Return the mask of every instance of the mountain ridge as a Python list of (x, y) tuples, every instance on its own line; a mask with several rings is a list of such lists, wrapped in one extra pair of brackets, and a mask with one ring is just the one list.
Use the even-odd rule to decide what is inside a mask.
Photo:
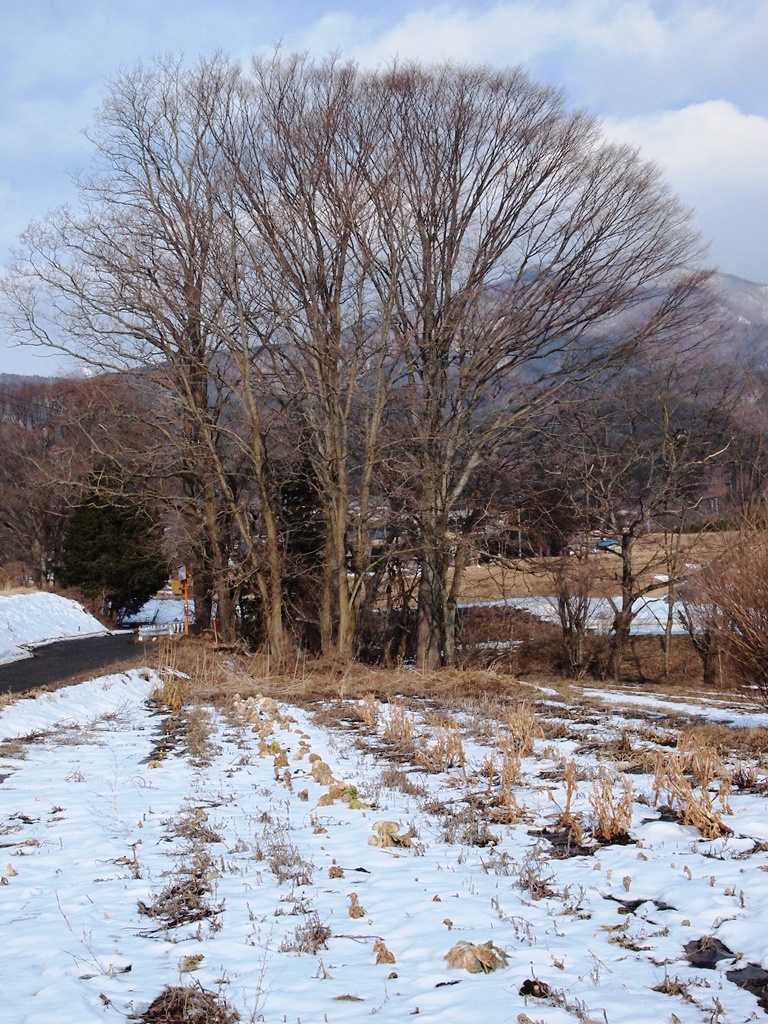
[[(768, 284), (762, 284), (720, 271), (714, 271), (713, 282), (717, 300), (717, 311), (720, 335), (717, 346), (724, 357), (743, 361), (755, 368), (768, 366)], [(36, 374), (0, 373), (0, 388), (17, 387), (29, 381), (76, 379), (80, 374), (75, 371), (50, 376)]]

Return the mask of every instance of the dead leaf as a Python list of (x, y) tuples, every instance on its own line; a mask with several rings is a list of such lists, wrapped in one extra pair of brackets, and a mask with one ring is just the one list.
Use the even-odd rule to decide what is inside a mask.
[(489, 973), (505, 966), (508, 958), (507, 954), (489, 941), (483, 944), (475, 944), (462, 940), (452, 947), (444, 957), (451, 967), (463, 968), (471, 973)]
[(395, 835), (400, 831), (401, 823), (387, 820), (381, 820), (374, 823), (372, 827), (375, 832), (380, 836), (387, 835)]
[(383, 940), (377, 939), (374, 944), (373, 949), (376, 954), (376, 964), (391, 964), (396, 962), (395, 958), (391, 951), (389, 950)]

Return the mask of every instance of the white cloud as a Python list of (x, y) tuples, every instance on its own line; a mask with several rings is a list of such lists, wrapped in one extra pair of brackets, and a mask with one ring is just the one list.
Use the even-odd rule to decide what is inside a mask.
[(446, 4), (420, 7), (389, 28), (376, 34), (378, 26), (371, 18), (359, 19), (339, 14), (324, 15), (296, 37), (296, 44), (321, 52), (339, 47), (367, 66), (389, 61), (395, 56), (426, 61), (447, 59), (529, 65), (539, 79), (566, 86), (573, 100), (607, 112), (636, 109), (652, 110), (663, 103), (682, 103), (703, 97), (714, 98), (736, 89), (745, 108), (749, 99), (761, 104), (768, 102), (768, 82), (765, 75), (765, 43), (768, 38), (768, 0), (742, 0), (737, 9), (713, 0), (670, 0), (666, 3), (650, 0), (504, 0), (495, 4)]
[(687, 204), (696, 207), (698, 221), (705, 236), (713, 238), (712, 256), (726, 271), (768, 282), (768, 196), (765, 185), (765, 169), (768, 165), (768, 117), (742, 113), (734, 104), (721, 100), (690, 105), (680, 110), (604, 122), (605, 133), (611, 138), (638, 146), (644, 156), (657, 162), (671, 185)]
[(768, 118), (741, 112), (733, 103), (721, 100), (691, 105), (679, 110), (619, 120), (605, 120), (605, 131), (615, 138), (639, 144), (646, 155), (662, 163), (673, 176), (698, 175), (702, 181), (717, 184), (731, 180), (735, 174), (764, 184), (765, 168), (768, 164)]
[(420, 5), (386, 29), (372, 19), (337, 14), (322, 16), (292, 43), (323, 53), (338, 47), (367, 67), (387, 63), (395, 57), (425, 61), (449, 59), (503, 65), (525, 64), (538, 80), (565, 87), (568, 103), (581, 105), (608, 119), (605, 130), (640, 147), (643, 155), (662, 164), (668, 181), (686, 204), (696, 209), (696, 221), (705, 237), (712, 240), (712, 258), (728, 272), (768, 282), (768, 198), (763, 180), (768, 162), (768, 76), (765, 72), (765, 45), (768, 38), (768, 0), (742, 0), (735, 6), (716, 0), (500, 0), (496, 3), (467, 2)]

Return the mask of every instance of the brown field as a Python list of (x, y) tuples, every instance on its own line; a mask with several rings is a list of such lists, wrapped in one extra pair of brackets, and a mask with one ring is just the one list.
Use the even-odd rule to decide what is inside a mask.
[[(578, 569), (586, 563), (574, 557), (570, 559), (552, 558), (535, 558), (510, 561), (506, 565), (490, 564), (468, 566), (461, 594), (461, 602), (491, 601), (514, 597), (549, 596), (555, 592), (555, 576), (566, 561), (566, 568)], [(683, 570), (686, 565), (701, 566), (719, 556), (738, 536), (732, 532), (713, 532), (682, 535), (677, 559)], [(609, 552), (589, 552), (588, 561), (593, 596), (614, 596), (620, 591), (620, 558)], [(667, 573), (663, 535), (653, 533), (641, 538), (635, 544), (636, 561), (642, 586), (652, 581), (653, 575)], [(665, 590), (664, 585), (659, 583), (659, 594)]]

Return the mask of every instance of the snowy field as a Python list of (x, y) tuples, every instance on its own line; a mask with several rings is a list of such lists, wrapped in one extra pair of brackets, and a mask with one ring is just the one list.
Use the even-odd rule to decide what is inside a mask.
[(31, 593), (14, 595), (0, 595), (0, 664), (32, 657), (31, 647), (62, 639), (95, 635), (103, 635), (108, 632), (98, 620), (86, 612), (77, 602), (49, 593)]
[[(668, 614), (669, 605), (665, 598), (655, 597), (637, 599), (634, 605), (634, 616), (631, 627), (631, 635), (664, 635)], [(546, 622), (559, 623), (557, 598), (553, 596), (531, 596), (484, 602), (462, 604), (461, 608), (484, 607), (509, 607), (527, 611)], [(591, 632), (606, 635), (610, 633), (616, 613), (610, 601), (604, 598), (591, 598), (588, 605), (587, 626)], [(683, 635), (687, 632), (680, 620), (680, 613), (684, 611), (684, 606), (678, 602), (673, 602), (673, 621), (671, 631), (673, 635)]]
[[(531, 686), (529, 700), (452, 704), (340, 700), (304, 709), (256, 699), (217, 708), (182, 707), (176, 715), (151, 695), (159, 690), (177, 708), (184, 681), (137, 669), (18, 702), (0, 713), (0, 847), (3, 1020), (13, 1024), (84, 1024), (91, 1021), (264, 1021), (273, 1024), (337, 1024), (374, 1018), (387, 1023), (411, 1018), (443, 1024), (571, 1024), (733, 1024), (765, 1017), (756, 995), (736, 983), (749, 978), (758, 990), (768, 979), (768, 826), (765, 755), (718, 754), (701, 739), (676, 744), (691, 715), (758, 729), (768, 724), (766, 715), (728, 703), (620, 702), (594, 687), (577, 707)], [(159, 1014), (179, 1000), (186, 1000), (187, 1016)]]

